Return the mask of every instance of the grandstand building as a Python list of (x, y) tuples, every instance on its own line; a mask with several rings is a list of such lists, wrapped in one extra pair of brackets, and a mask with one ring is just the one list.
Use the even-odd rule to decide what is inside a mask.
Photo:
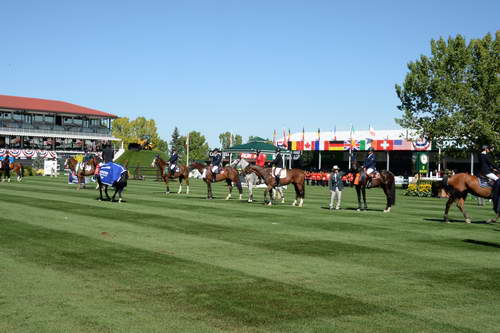
[(34, 98), (0, 95), (0, 149), (7, 149), (19, 152), (19, 156), (23, 156), (23, 152), (38, 150), (49, 151), (59, 153), (76, 153), (86, 151), (99, 151), (104, 142), (120, 141), (111, 134), (111, 123), (117, 116), (109, 113), (61, 101)]

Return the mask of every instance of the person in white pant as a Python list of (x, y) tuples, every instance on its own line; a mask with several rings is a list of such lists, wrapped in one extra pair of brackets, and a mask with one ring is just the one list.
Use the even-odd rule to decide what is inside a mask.
[(336, 204), (335, 209), (339, 211), (341, 204), (341, 199), (343, 187), (343, 183), (342, 179), (343, 173), (339, 169), (338, 165), (334, 165), (332, 169), (332, 173), (330, 175), (329, 183), (329, 187), (331, 194), (330, 202), (329, 207), (331, 211), (334, 206), (334, 202), (336, 199)]
[(498, 167), (493, 163), (491, 159), (488, 155), (492, 150), (489, 146), (485, 145), (482, 147), (482, 151), (479, 156), (480, 168), (480, 173), (486, 177), (495, 181), (499, 179), (497, 175), (494, 173), (498, 172)]

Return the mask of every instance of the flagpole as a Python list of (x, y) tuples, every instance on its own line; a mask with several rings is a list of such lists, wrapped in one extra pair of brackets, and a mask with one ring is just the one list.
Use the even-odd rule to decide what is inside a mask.
[(387, 162), (385, 163), (387, 163), (386, 167), (387, 171), (390, 171), (389, 167), (390, 163), (389, 157), (390, 159), (389, 151), (386, 151), (386, 158)]
[(190, 146), (189, 141), (189, 131), (186, 138), (186, 163), (189, 167), (189, 144)]

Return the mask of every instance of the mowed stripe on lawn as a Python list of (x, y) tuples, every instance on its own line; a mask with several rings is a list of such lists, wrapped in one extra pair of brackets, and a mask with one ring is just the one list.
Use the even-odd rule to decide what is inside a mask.
[[(258, 327), (273, 330), (313, 330), (332, 326), (360, 329), (370, 327), (389, 328), (389, 316), (395, 325), (411, 322), (414, 327), (452, 330), (473, 328), (476, 323), (484, 330), (492, 327), (490, 316), (491, 305), (498, 307), (498, 298), (491, 294), (499, 291), (492, 282), (500, 267), (489, 262), (499, 253), (497, 248), (463, 241), (464, 230), (493, 243), (492, 226), (451, 224), (446, 227), (440, 224), (422, 221), (422, 213), (410, 213), (409, 217), (396, 211), (388, 215), (372, 211), (361, 214), (353, 211), (343, 211), (334, 218), (330, 212), (321, 208), (328, 199), (324, 189), (309, 187), (304, 209), (283, 206), (265, 207), (259, 204), (202, 200), (205, 188), (199, 181), (192, 186), (194, 199), (176, 195), (165, 198), (160, 184), (131, 182), (126, 195), (129, 202), (122, 205), (95, 201), (96, 192), (88, 190), (79, 192), (59, 181), (28, 177), (26, 184), (6, 184), (0, 188), (0, 196), (7, 198), (9, 220), (2, 225), (2, 239), (15, 241), (2, 241), (2, 248), (9, 251), (9, 258), (24, 258), (31, 265), (40, 262), (77, 280), (93, 275), (92, 281), (97, 285), (114, 273), (126, 287), (138, 282), (152, 282), (151, 288), (168, 288), (168, 296), (156, 295), (154, 303), (178, 303), (190, 314), (204, 313), (197, 321), (201, 327), (211, 327), (217, 330), (244, 330)], [(467, 320), (453, 311), (465, 298), (470, 306), (482, 309), (473, 319)], [(442, 210), (442, 201), (422, 200), (427, 210)], [(399, 198), (399, 204), (412, 210), (418, 199)], [(384, 197), (371, 190), (369, 200), (382, 207)], [(171, 277), (173, 286), (190, 286), (189, 297), (167, 283)], [(485, 298), (491, 300), (489, 309), (481, 306)], [(215, 191), (225, 194), (226, 190), (220, 185)], [(136, 293), (148, 292), (146, 288), (139, 288)], [(434, 313), (425, 312), (429, 306), (435, 309)], [(476, 212), (487, 216), (484, 210)], [(35, 234), (44, 235), (36, 240)], [(445, 252), (440, 260), (439, 251)], [(351, 192), (346, 199), (353, 199)]]

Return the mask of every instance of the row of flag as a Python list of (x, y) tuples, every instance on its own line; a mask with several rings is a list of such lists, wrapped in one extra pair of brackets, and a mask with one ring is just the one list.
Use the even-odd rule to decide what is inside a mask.
[(305, 141), (305, 131), (303, 128), (301, 140), (295, 141), (290, 140), (291, 136), (290, 130), (288, 130), (288, 136), (283, 129), (283, 140), (278, 142), (276, 138), (276, 130), (274, 131), (273, 140), (274, 145), (281, 146), (286, 149), (294, 151), (364, 151), (369, 149), (370, 147), (377, 151), (427, 151), (432, 149), (430, 141), (423, 139), (414, 140), (398, 139), (375, 139), (376, 135), (374, 128), (370, 124), (369, 131), (370, 138), (358, 140), (353, 139), (354, 135), (354, 127), (351, 125), (350, 135), (350, 139), (344, 140), (337, 140), (336, 133), (336, 129), (334, 126), (333, 136), (334, 140), (320, 140), (320, 129), (317, 130), (316, 140), (310, 141)]
[(420, 151), (424, 151), (431, 150), (430, 142), (412, 141), (402, 139), (396, 140), (377, 140), (367, 139), (365, 140), (343, 140), (321, 141), (318, 140), (314, 141), (290, 141), (284, 146), (288, 149), (295, 151), (348, 151), (352, 150), (357, 151), (364, 151), (371, 147), (377, 151), (411, 151), (415, 150)]
[[(287, 146), (289, 141), (290, 142), (294, 142), (290, 140), (291, 136), (290, 128), (288, 131), (288, 136), (285, 130), (284, 128), (283, 130), (283, 138), (284, 138), (283, 142), (285, 146)], [(370, 125), (369, 127), (369, 131), (371, 139), (375, 138), (376, 134), (375, 129)], [(278, 131), (274, 130), (273, 137), (273, 143), (274, 145), (278, 145), (277, 136), (277, 132)], [(296, 142), (305, 142), (305, 130), (303, 127), (302, 136), (302, 140)], [(335, 142), (337, 139), (336, 132), (336, 125), (333, 130), (333, 136)], [(310, 142), (315, 142), (320, 141), (320, 129), (318, 129), (317, 134), (317, 139), (316, 141), (312, 141)], [(354, 126), (351, 126), (350, 135), (351, 139), (354, 135)], [(312, 150), (321, 150), (319, 149), (309, 149)], [(296, 149), (299, 150), (306, 150), (304, 149)]]

